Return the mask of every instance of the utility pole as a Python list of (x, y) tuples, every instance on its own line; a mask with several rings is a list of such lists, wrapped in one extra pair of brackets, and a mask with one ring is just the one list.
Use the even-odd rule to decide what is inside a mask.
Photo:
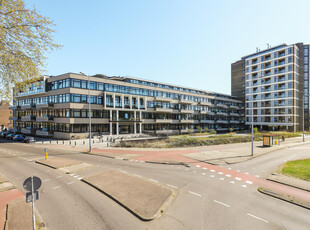
[(251, 114), (251, 124), (252, 122), (251, 127), (252, 135), (250, 136), (252, 136), (251, 140), (252, 138), (251, 147), (251, 156), (255, 155), (254, 154), (254, 120), (253, 122), (254, 117), (253, 112), (254, 114), (254, 93), (253, 86), (254, 88), (253, 81), (253, 75), (252, 78), (252, 99)]

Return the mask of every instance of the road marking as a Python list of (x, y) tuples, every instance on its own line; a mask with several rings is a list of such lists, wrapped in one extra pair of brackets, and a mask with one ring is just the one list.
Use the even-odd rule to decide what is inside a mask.
[(62, 175), (58, 176), (55, 178), (60, 178), (64, 176)]
[(44, 182), (51, 181), (49, 180), (51, 179), (46, 179), (41, 182)]
[(210, 177), (216, 177), (214, 175), (210, 175)]
[(202, 175), (206, 175), (206, 173), (201, 173)]
[(252, 217), (262, 221), (266, 223), (270, 223), (268, 221), (256, 216), (249, 213), (246, 214)]
[(253, 182), (251, 181), (247, 181), (244, 183), (253, 184)]
[(84, 179), (83, 178), (83, 177), (79, 177), (78, 180)]
[(235, 170), (238, 172), (240, 172), (240, 170)]
[(227, 177), (231, 177), (231, 175), (229, 174), (224, 175)]
[(60, 188), (62, 186), (57, 186), (52, 188), (55, 189), (53, 190)]
[(187, 191), (190, 193), (197, 196), (201, 197), (202, 195), (199, 194), (191, 191)]
[(152, 179), (148, 179), (151, 181), (158, 183), (159, 181)]
[(130, 161), (133, 161), (131, 158)]
[(227, 168), (230, 170), (231, 170), (231, 168)]
[(219, 178), (219, 180), (224, 180), (224, 178)]
[(16, 180), (24, 178), (22, 177), (17, 177)]
[(241, 187), (246, 188), (248, 186), (244, 185), (241, 185)]
[(191, 171), (194, 173), (196, 173), (196, 171)]
[(177, 189), (178, 187), (173, 185), (167, 184), (167, 186)]
[(212, 170), (209, 171), (214, 172), (216, 171), (212, 169)]
[(235, 181), (230, 181), (229, 183), (235, 184)]
[(76, 182), (72, 181), (66, 184), (68, 184), (69, 185), (74, 183)]
[(122, 170), (119, 170), (120, 172), (125, 173), (127, 174), (128, 173)]
[(256, 175), (254, 176), (259, 178), (261, 176), (258, 175)]
[(142, 163), (145, 161), (140, 161)]
[(241, 178), (237, 177), (234, 179), (241, 181)]
[(215, 202), (222, 205), (227, 206), (225, 207), (230, 207), (230, 205), (220, 202), (221, 201), (214, 200), (214, 202)]
[(247, 171), (245, 174), (249, 174)]
[(203, 169), (206, 170), (208, 169), (204, 167)]
[(218, 172), (218, 174), (222, 175), (224, 173), (222, 172)]
[(138, 162), (138, 160), (135, 160), (135, 162)]
[(141, 175), (133, 174), (134, 176), (139, 177), (143, 177)]
[(196, 165), (196, 167), (200, 168), (201, 166), (200, 165)]
[(74, 176), (76, 174), (69, 174), (70, 176)]
[(76, 178), (80, 176), (78, 175), (73, 176)]
[(188, 171), (190, 169), (187, 168), (184, 170)]

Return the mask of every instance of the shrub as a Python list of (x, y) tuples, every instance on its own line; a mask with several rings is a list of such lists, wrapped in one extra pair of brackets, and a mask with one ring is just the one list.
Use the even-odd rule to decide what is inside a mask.
[(194, 131), (192, 129), (188, 129), (188, 133), (191, 134), (193, 134)]
[(208, 133), (209, 129), (206, 127), (204, 130), (205, 133)]
[(201, 133), (203, 132), (203, 128), (199, 126), (196, 128), (200, 131), (198, 132)]
[(233, 128), (229, 128), (229, 132), (233, 132)]
[(259, 128), (255, 127), (254, 126), (253, 131), (255, 134), (258, 133), (258, 129)]
[(216, 130), (212, 129), (210, 131), (211, 134), (216, 134), (217, 133)]

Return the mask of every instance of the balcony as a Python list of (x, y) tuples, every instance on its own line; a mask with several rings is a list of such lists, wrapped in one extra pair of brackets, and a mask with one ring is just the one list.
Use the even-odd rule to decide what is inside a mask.
[(183, 123), (194, 123), (195, 122), (194, 119), (181, 119), (180, 122)]
[(241, 122), (238, 120), (230, 120), (229, 123), (237, 124)]
[(196, 103), (193, 101), (182, 99), (180, 99), (179, 102), (181, 104), (185, 104), (190, 105)]
[(47, 108), (52, 108), (53, 106), (53, 104), (49, 103), (38, 103), (40, 104), (36, 104), (36, 108), (38, 109)]
[(184, 114), (193, 114), (194, 112), (194, 110), (188, 110), (182, 109), (178, 112)]
[(279, 53), (278, 57), (282, 57), (285, 56), (285, 52), (281, 52), (283, 53)]
[(47, 131), (36, 130), (36, 135), (39, 136), (53, 136), (53, 134)]
[(204, 110), (200, 110), (199, 113), (202, 114), (207, 114), (208, 111)]
[(31, 134), (31, 129), (27, 128), (22, 128), (21, 131), (21, 133), (26, 134)]
[(155, 96), (154, 101), (161, 102), (170, 102), (174, 99), (171, 98), (163, 97), (156, 97)]
[(201, 120), (198, 122), (202, 123), (206, 123), (211, 124), (215, 123), (214, 120)]
[(227, 108), (228, 108), (228, 106), (224, 104), (220, 103), (219, 103), (215, 105), (216, 107)]
[(228, 120), (218, 120), (215, 122), (223, 124), (228, 124)]
[(239, 109), (239, 106), (234, 105), (230, 105), (229, 108), (234, 109)]
[(216, 112), (216, 115), (228, 116), (228, 113), (224, 112)]
[(284, 65), (285, 63), (285, 61), (281, 61), (280, 60), (279, 65)]
[(285, 69), (281, 69), (280, 68), (279, 73), (285, 73)]
[(230, 113), (230, 116), (240, 116), (240, 114), (236, 113)]
[(211, 106), (211, 103), (209, 102), (200, 101), (199, 104), (199, 105), (206, 106)]
[(9, 120), (12, 121), (16, 121), (17, 119), (17, 117), (9, 117)]
[(9, 105), (9, 110), (20, 109), (20, 106), (14, 105), (10, 106)]
[(155, 122), (158, 123), (171, 123), (174, 121), (171, 119), (157, 119), (156, 117)]
[(25, 104), (21, 106), (21, 108), (22, 110), (26, 109), (30, 109), (34, 106), (31, 104)]
[(171, 112), (174, 110), (170, 108), (166, 108), (156, 107), (154, 108), (155, 112)]
[(35, 118), (29, 115), (26, 116), (22, 116), (21, 119), (21, 121), (25, 122), (26, 121), (30, 121)]
[(53, 117), (43, 116), (37, 116), (36, 119), (37, 122), (46, 122), (53, 121)]

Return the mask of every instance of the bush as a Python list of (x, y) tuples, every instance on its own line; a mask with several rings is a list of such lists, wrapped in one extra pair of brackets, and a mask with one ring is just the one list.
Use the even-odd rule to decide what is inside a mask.
[(217, 133), (216, 130), (212, 129), (210, 131), (211, 134), (216, 134)]
[(258, 133), (258, 129), (259, 128), (255, 127), (254, 126), (253, 131), (255, 134)]
[(203, 132), (203, 128), (199, 126), (196, 128), (200, 131), (198, 132), (201, 133)]
[(229, 132), (233, 132), (233, 128), (229, 128)]
[(209, 129), (206, 127), (204, 130), (205, 133), (208, 133)]
[(188, 133), (191, 134), (193, 134), (194, 131), (192, 129), (188, 129)]

